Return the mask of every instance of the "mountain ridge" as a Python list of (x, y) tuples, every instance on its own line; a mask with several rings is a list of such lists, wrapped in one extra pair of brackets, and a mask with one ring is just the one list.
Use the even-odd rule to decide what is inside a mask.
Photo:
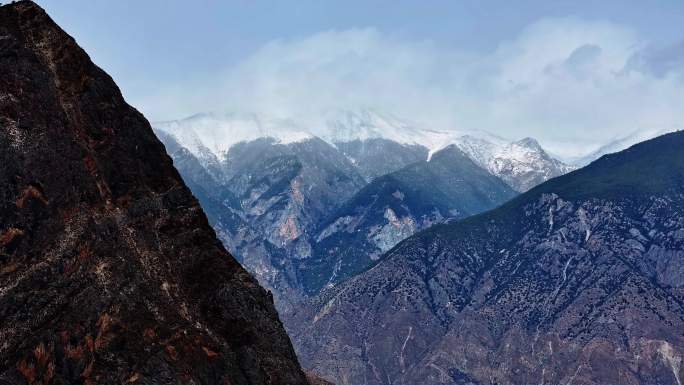
[[(458, 133), (430, 130), (406, 123), (394, 117), (383, 115), (374, 111), (362, 109), (358, 111), (340, 111), (321, 123), (307, 123), (312, 127), (307, 130), (305, 124), (288, 119), (261, 118), (257, 115), (228, 115), (224, 117), (204, 114), (185, 120), (155, 123), (155, 128), (173, 136), (199, 158), (220, 159), (236, 144), (267, 138), (282, 144), (301, 142), (318, 138), (344, 152), (355, 162), (367, 179), (381, 175), (376, 166), (385, 173), (395, 171), (409, 163), (407, 159), (416, 160), (415, 155), (425, 153), (428, 161), (435, 152), (450, 145), (457, 145), (482, 167), (503, 179), (516, 190), (524, 191), (543, 181), (573, 169), (551, 156), (534, 140), (527, 138), (517, 141), (510, 141), (485, 132)], [(383, 140), (386, 146), (393, 145), (395, 152), (409, 158), (396, 158), (400, 163), (394, 167), (374, 153), (364, 155), (363, 146), (380, 147)], [(379, 166), (362, 162), (381, 161)]]
[[(398, 383), (453, 384), (475, 383), (524, 384), (539, 382), (602, 384), (606, 383), (679, 384), (683, 368), (669, 364), (684, 357), (684, 216), (684, 160), (679, 149), (684, 142), (684, 132), (664, 136), (599, 159), (591, 165), (545, 183), (491, 211), (456, 222), (433, 226), (399, 243), (368, 270), (335, 287), (325, 290), (297, 315), (299, 328), (291, 332), (302, 362), (344, 385), (365, 381), (372, 384)], [(624, 178), (633, 175), (631, 184)]]
[[(416, 162), (396, 171), (377, 178), (363, 188), (320, 225), (314, 245), (314, 259), (303, 261), (305, 270), (319, 271), (314, 276), (321, 274), (320, 269), (327, 270), (322, 277), (328, 285), (335, 284), (359, 271), (363, 270), (381, 255), (400, 241), (420, 230), (445, 221), (463, 218), (497, 206), (516, 195), (504, 182), (478, 166), (456, 146), (449, 146), (435, 154), (430, 161)], [(323, 282), (314, 286), (318, 290)]]

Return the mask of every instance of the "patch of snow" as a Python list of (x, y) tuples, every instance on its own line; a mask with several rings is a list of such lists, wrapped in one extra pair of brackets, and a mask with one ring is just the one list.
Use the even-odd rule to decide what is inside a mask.
[(429, 149), (434, 149), (447, 144), (456, 133), (426, 129), (414, 124), (406, 122), (388, 114), (384, 114), (368, 109), (361, 109), (356, 111), (346, 110), (334, 112), (327, 117), (325, 125), (320, 136), (325, 140), (331, 143), (348, 142), (356, 140), (364, 141), (371, 139), (387, 139), (403, 145), (421, 145)]
[(399, 363), (402, 369), (402, 374), (405, 370), (404, 353), (408, 342), (411, 337), (412, 333), (412, 326), (409, 326), (408, 334), (407, 335), (402, 345), (402, 346), (399, 357)]
[(672, 346), (667, 341), (663, 341), (658, 350), (661, 355), (664, 362), (669, 365), (677, 382), (678, 385), (682, 385), (679, 375), (681, 369), (682, 359), (680, 356), (676, 355), (674, 350)]

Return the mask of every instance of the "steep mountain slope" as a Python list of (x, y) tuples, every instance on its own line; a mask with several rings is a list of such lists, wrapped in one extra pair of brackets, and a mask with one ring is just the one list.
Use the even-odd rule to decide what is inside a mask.
[(272, 139), (261, 139), (232, 146), (225, 159), (227, 185), (239, 199), (245, 218), (255, 235), (237, 248), (247, 266), (268, 287), (276, 293), (280, 310), (284, 310), (299, 298), (305, 279), (296, 268), (299, 261), (312, 257), (312, 239), (319, 224), (325, 216), (337, 208), (363, 186), (365, 182), (350, 162), (327, 143), (317, 138), (288, 144), (275, 143)]
[[(224, 175), (228, 181), (227, 185), (241, 201), (248, 215), (260, 217), (276, 208), (287, 207), (286, 211), (278, 216), (279, 229), (273, 233), (272, 243), (280, 245), (293, 241), (301, 234), (307, 231), (329, 210), (338, 206), (352, 195), (365, 184), (364, 180), (347, 158), (335, 150), (332, 146), (317, 138), (302, 141), (285, 145), (277, 143), (270, 139), (261, 139), (236, 145), (226, 154)], [(271, 217), (264, 226), (272, 227)]]
[(684, 133), (674, 133), (643, 143), (617, 154), (605, 156), (585, 168), (544, 183), (495, 210), (454, 223), (435, 226), (400, 243), (373, 268), (325, 292), (299, 313), (293, 337), (304, 366), (317, 367), (321, 374), (342, 384), (534, 384), (680, 384), (684, 376), (684, 157)]
[[(245, 240), (257, 237), (245, 219), (239, 200), (212, 175), (207, 170), (199, 159), (187, 149), (181, 146), (172, 136), (160, 131), (154, 131), (158, 138), (164, 143), (167, 152), (173, 160), (174, 166), (179, 172), (185, 183), (191, 190), (200, 203), (212, 226), (215, 230), (219, 238), (230, 252), (242, 263), (241, 254), (237, 252), (239, 247)], [(214, 171), (220, 174), (222, 170), (217, 167)]]
[(201, 162), (194, 153), (178, 143), (179, 134), (174, 131), (157, 130), (158, 136), (165, 144), (176, 165), (207, 211), (214, 227), (224, 243), (238, 258), (243, 265), (265, 286), (273, 292), (280, 310), (284, 311), (295, 304), (304, 294), (302, 290), (304, 279), (297, 270), (298, 261), (312, 256), (312, 238), (321, 221), (339, 207), (366, 183), (350, 160), (327, 143), (314, 137), (287, 143), (271, 137), (239, 142), (231, 146), (220, 158), (217, 179), (201, 167)]
[(449, 219), (466, 217), (494, 208), (516, 195), (505, 183), (478, 166), (454, 145), (436, 153), (429, 162), (423, 160), (376, 179), (354, 196), (326, 222), (316, 236), (312, 258), (301, 261), (300, 269), (306, 278), (305, 289), (310, 293), (315, 293), (324, 285), (337, 283), (365, 269), (375, 260), (402, 240), (420, 230)]
[(398, 170), (410, 164), (426, 160), (428, 156), (428, 149), (420, 145), (411, 145), (401, 144), (387, 139), (379, 138), (373, 138), (362, 140), (358, 139), (346, 142), (338, 142), (334, 143), (336, 148), (346, 156), (358, 169), (361, 175), (368, 181)]
[(126, 104), (112, 79), (89, 61), (88, 56), (34, 3), (23, 1), (0, 7), (0, 225), (0, 384), (96, 383), (301, 384), (307, 383), (272, 303), (272, 298), (221, 246), (190, 190), (186, 187), (143, 116)]

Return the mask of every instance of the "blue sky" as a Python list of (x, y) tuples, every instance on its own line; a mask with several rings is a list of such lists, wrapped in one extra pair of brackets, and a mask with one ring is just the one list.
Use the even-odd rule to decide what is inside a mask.
[(165, 1), (41, 0), (37, 2), (90, 53), (94, 60), (114, 77), (128, 101), (154, 120), (176, 119), (202, 111), (254, 112), (288, 116), (311, 115), (322, 109), (368, 106), (442, 129), (485, 129), (508, 137), (536, 136), (559, 152), (580, 152), (589, 149), (596, 140), (607, 140), (638, 129), (682, 125), (683, 80), (684, 50), (684, 0), (627, 1), (594, 1), (524, 0), (514, 1), (322, 1), (307, 0), (289, 1)]

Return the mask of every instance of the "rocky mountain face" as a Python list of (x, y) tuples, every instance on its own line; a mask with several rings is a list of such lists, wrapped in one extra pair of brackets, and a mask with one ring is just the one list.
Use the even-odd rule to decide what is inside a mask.
[(320, 375), (342, 384), (681, 384), (684, 377), (684, 158), (684, 133), (674, 133), (645, 142), (613, 155), (605, 156), (584, 168), (544, 183), (495, 210), (457, 222), (434, 226), (400, 243), (369, 270), (323, 292), (297, 314), (298, 329), (290, 331), (304, 367), (316, 367)]
[[(282, 312), (290, 309), (295, 303), (325, 285), (338, 282), (367, 267), (381, 254), (408, 236), (430, 225), (452, 218), (459, 218), (493, 208), (511, 196), (507, 187), (496, 182), (489, 196), (480, 192), (477, 200), (472, 200), (479, 183), (487, 183), (498, 176), (515, 190), (521, 190), (566, 171), (563, 164), (548, 156), (533, 139), (512, 143), (493, 136), (471, 137), (419, 129), (395, 119), (369, 111), (343, 111), (331, 117), (316, 136), (296, 122), (265, 118), (254, 115), (238, 116), (196, 115), (185, 120), (159, 123), (156, 132), (167, 148), (181, 174), (205, 208), (215, 229), (228, 248), (265, 286), (273, 291)], [(443, 167), (444, 175), (426, 169), (438, 167), (443, 161), (431, 162), (436, 153), (454, 152), (454, 145), (467, 155), (449, 158), (454, 164)], [(465, 173), (465, 179), (459, 179), (456, 173), (475, 167), (473, 163), (489, 172)], [(474, 183), (471, 189), (429, 188), (454, 182), (456, 187)], [(416, 188), (407, 187), (415, 183), (426, 183)], [(400, 197), (412, 190), (413, 196)]]
[(365, 181), (351, 162), (328, 143), (313, 137), (285, 143), (269, 137), (233, 144), (221, 159), (210, 163), (219, 165), (211, 172), (202, 166), (201, 157), (210, 158), (213, 154), (201, 152), (199, 156), (179, 144), (177, 134), (157, 129), (156, 133), (164, 143), (181, 175), (199, 199), (219, 237), (240, 262), (249, 269), (262, 284), (272, 291), (281, 310), (291, 307), (303, 297), (303, 277), (298, 269), (299, 262), (312, 256), (313, 241), (320, 221), (336, 209), (364, 185)]
[(391, 140), (380, 138), (374, 138), (370, 139), (362, 140), (357, 139), (352, 141), (334, 143), (335, 147), (351, 161), (358, 169), (360, 174), (369, 182), (377, 178), (391, 173), (411, 164), (424, 161), (427, 159), (429, 151), (426, 147), (419, 145), (407, 145), (395, 142)]
[(238, 198), (248, 228), (244, 230), (245, 236), (239, 238), (240, 244), (236, 244), (236, 252), (240, 254), (244, 264), (266, 285), (273, 290), (282, 309), (296, 302), (302, 294), (302, 284), (306, 279), (297, 268), (299, 261), (312, 257), (313, 237), (321, 218), (337, 208), (363, 186), (364, 180), (346, 158), (332, 149), (330, 145), (316, 138), (285, 145), (273, 143), (271, 139), (262, 139), (237, 145), (231, 148), (226, 157), (225, 165), (227, 184)]
[[(179, 134), (172, 131), (157, 130), (181, 174), (205, 208), (214, 227), (226, 245), (262, 284), (273, 291), (281, 314), (290, 314), (298, 302), (329, 284), (334, 284), (368, 267), (380, 255), (405, 238), (419, 230), (451, 218), (460, 218), (494, 208), (516, 194), (506, 184), (477, 165), (454, 145), (440, 151), (427, 161), (427, 149), (419, 146), (411, 147), (380, 139), (339, 143), (334, 146), (314, 136), (287, 143), (271, 137), (233, 144), (218, 162), (218, 174), (208, 169), (200, 170), (203, 161), (186, 147), (178, 145)], [(396, 168), (400, 170), (372, 178), (382, 172)]]
[(33, 2), (22, 1), (0, 7), (0, 222), (0, 384), (140, 383), (151, 384), (191, 383), (200, 384), (307, 384), (306, 379), (274, 308), (272, 297), (226, 252), (189, 189), (184, 184), (145, 118), (126, 103), (111, 78), (93, 64), (76, 43)]
[[(225, 160), (225, 177), (228, 181), (227, 185), (239, 199), (251, 223), (264, 234), (269, 234), (268, 239), (273, 245), (281, 246), (296, 242), (303, 235), (311, 232), (321, 217), (341, 204), (366, 183), (353, 165), (342, 155), (325, 142), (317, 138), (314, 138), (286, 145), (274, 143), (271, 139), (261, 139), (251, 142), (238, 144), (230, 149)], [(309, 255), (308, 246), (303, 246), (299, 253), (302, 258)]]
[(302, 260), (299, 268), (305, 275), (304, 287), (308, 294), (316, 294), (323, 286), (336, 284), (364, 270), (382, 255), (404, 239), (425, 228), (452, 219), (458, 219), (483, 212), (497, 206), (514, 197), (516, 193), (501, 180), (478, 166), (455, 146), (450, 146), (433, 155), (430, 161), (418, 161), (399, 170), (377, 178), (362, 189), (321, 225), (313, 243), (313, 257)]

